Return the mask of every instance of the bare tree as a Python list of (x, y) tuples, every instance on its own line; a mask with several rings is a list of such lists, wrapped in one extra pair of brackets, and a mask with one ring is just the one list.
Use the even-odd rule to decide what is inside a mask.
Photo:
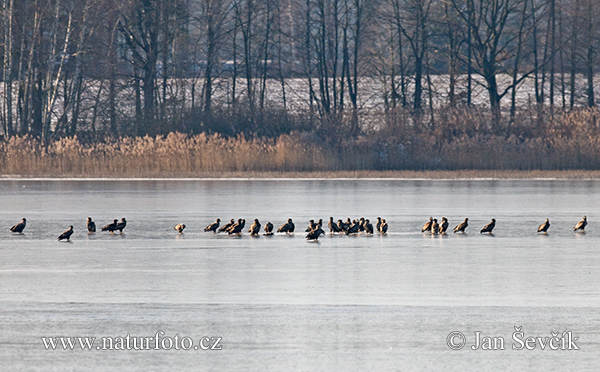
[(238, 0), (234, 3), (235, 17), (242, 36), (244, 57), (243, 61), (245, 69), (246, 89), (249, 113), (252, 119), (254, 114), (255, 104), (254, 68), (253, 44), (254, 38), (255, 5), (254, 0)]
[(596, 49), (598, 41), (598, 33), (597, 26), (595, 22), (598, 16), (598, 5), (596, 1), (592, 0), (585, 0), (585, 23), (586, 27), (585, 38), (585, 48), (586, 56), (585, 63), (586, 69), (585, 67), (587, 82), (587, 103), (588, 107), (595, 107), (594, 82), (594, 68), (596, 60)]
[[(60, 85), (65, 73), (64, 68), (68, 56), (67, 52), (70, 45), (73, 28), (73, 18), (74, 4), (72, 0), (66, 5), (66, 9), (62, 9), (62, 0), (55, 0), (54, 18), (49, 35), (51, 41), (50, 50), (47, 56), (46, 63), (45, 76), (43, 86), (42, 117), (42, 138), (49, 139), (51, 128), (51, 121), (55, 104), (58, 98), (59, 90)], [(63, 32), (60, 32), (60, 17), (63, 10), (67, 13), (67, 21)]]
[[(133, 77), (137, 95), (136, 102), (140, 102), (141, 98), (139, 94), (140, 90), (138, 86), (140, 79), (143, 83), (143, 110), (140, 116), (140, 109), (136, 108), (137, 118), (137, 134), (146, 133), (154, 121), (155, 117), (155, 81), (157, 73), (157, 64), (159, 53), (160, 5), (165, 0), (131, 0), (121, 5), (121, 11), (119, 27), (131, 54), (131, 62), (133, 66)], [(141, 71), (141, 77), (136, 73)]]
[(345, 66), (345, 72), (349, 97), (352, 105), (352, 113), (349, 134), (356, 134), (360, 131), (358, 120), (358, 83), (360, 76), (360, 72), (359, 67), (362, 61), (363, 43), (370, 25), (369, 22), (374, 15), (375, 2), (371, 0), (344, 0), (343, 43), (343, 66)]
[[(521, 6), (522, 0), (451, 0), (460, 17), (469, 25), (471, 31), (473, 55), (477, 68), (477, 72), (484, 79), (494, 120), (493, 123), (496, 127), (501, 121), (501, 115), (500, 100), (513, 88), (515, 82), (501, 92), (498, 85), (497, 76), (503, 63), (513, 57), (512, 45), (516, 37), (516, 33), (509, 33), (507, 29), (510, 22), (514, 20), (513, 14), (518, 11)], [(523, 74), (515, 84), (519, 83), (529, 74)]]
[(414, 75), (413, 107), (415, 115), (420, 116), (422, 108), (423, 80), (423, 71), (425, 67), (426, 50), (430, 31), (427, 26), (432, 3), (430, 0), (392, 0), (395, 14), (396, 24), (400, 33), (404, 36), (410, 46), (412, 52)]
[(200, 4), (201, 13), (198, 19), (198, 23), (204, 27), (204, 33), (205, 37), (203, 45), (205, 46), (206, 62), (204, 77), (204, 84), (203, 88), (204, 100), (204, 120), (210, 122), (212, 117), (213, 86), (214, 80), (215, 66), (218, 60), (218, 55), (224, 34), (222, 27), (227, 15), (225, 5), (221, 0), (203, 0)]
[(519, 79), (520, 64), (522, 57), (522, 51), (525, 37), (524, 32), (525, 26), (527, 19), (528, 0), (524, 0), (523, 5), (518, 33), (516, 50), (514, 58), (514, 64), (512, 76), (511, 97), (510, 122), (513, 123), (515, 119), (516, 113), (516, 97), (517, 87)]
[(13, 0), (4, 0), (3, 6), (4, 10), (4, 65), (3, 71), (4, 93), (4, 113), (3, 117), (4, 127), (4, 133), (7, 140), (12, 135), (13, 129), (13, 118), (12, 113), (13, 109), (12, 92), (13, 91), (12, 68), (13, 59), (12, 52), (13, 32), (12, 34), (13, 6)]

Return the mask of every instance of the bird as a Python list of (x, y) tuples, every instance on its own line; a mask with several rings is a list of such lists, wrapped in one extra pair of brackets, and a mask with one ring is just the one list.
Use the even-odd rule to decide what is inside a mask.
[(349, 227), (353, 224), (353, 221), (348, 217), (346, 221), (345, 223), (344, 221), (344, 227), (345, 225), (344, 232), (346, 232)]
[(214, 233), (216, 233), (217, 228), (219, 227), (220, 223), (221, 220), (218, 217), (215, 222), (210, 224), (209, 225), (205, 227), (204, 231), (206, 232), (211, 231)]
[(11, 227), (10, 230), (11, 232), (16, 233), (22, 234), (23, 231), (26, 226), (26, 218), (22, 218), (22, 220), (17, 224)]
[(238, 219), (238, 222), (231, 226), (227, 231), (229, 235), (234, 234), (241, 234), (243, 229), (245, 225), (245, 219)]
[(439, 225), (439, 230), (440, 234), (446, 234), (447, 229), (449, 225), (449, 223), (446, 217), (442, 217), (442, 221)]
[(355, 220), (354, 220), (350, 226), (345, 230), (346, 235), (355, 234), (357, 234), (359, 231), (359, 221)]
[(224, 225), (216, 231), (219, 232), (226, 232), (229, 228), (235, 224), (235, 220), (233, 219), (231, 219), (230, 222)]
[(251, 236), (256, 236), (258, 235), (260, 231), (261, 225), (258, 219), (254, 219), (254, 221), (250, 227), (248, 231), (248, 233), (249, 231)]
[(433, 217), (430, 217), (428, 221), (424, 225), (421, 232), (430, 232), (431, 230), (431, 226), (433, 222)]
[(309, 232), (315, 229), (316, 227), (316, 225), (313, 219), (312, 218), (309, 222), (309, 225), (305, 231), (305, 232)]
[(306, 234), (306, 239), (309, 240), (317, 241), (319, 237), (322, 233), (323, 236), (325, 233), (320, 227), (318, 227)]
[[(234, 229), (241, 224), (242, 219), (240, 217), (236, 223), (235, 220), (232, 219), (233, 223), (228, 226), (226, 230), (223, 231), (228, 233)], [(223, 227), (225, 227), (224, 225)]]
[(381, 227), (382, 221), (381, 217), (377, 217), (376, 230), (381, 233)]
[(126, 219), (124, 218), (122, 218), (120, 222), (117, 223), (116, 228), (115, 230), (119, 230), (121, 234), (122, 233), (124, 228), (126, 227), (127, 223)]
[(373, 233), (373, 226), (368, 219), (365, 220), (364, 229), (366, 230), (364, 230), (367, 235), (372, 235)]
[(540, 225), (537, 230), (538, 233), (542, 232), (546, 234), (547, 234), (547, 230), (549, 229), (550, 225), (549, 219), (547, 217), (545, 221), (545, 222)]
[(433, 221), (431, 225), (430, 232), (434, 235), (439, 233), (439, 225), (437, 221), (437, 219), (433, 219)]
[(183, 233), (183, 231), (186, 227), (186, 225), (184, 224), (178, 224), (173, 228), (181, 234)]
[(103, 227), (102, 227), (101, 231), (109, 231), (110, 233), (114, 233), (115, 230), (117, 230), (118, 219), (114, 219), (113, 223), (108, 224)]
[(357, 231), (361, 232), (365, 231), (365, 218), (363, 217), (362, 216), (359, 220), (359, 227), (358, 225), (359, 230)]
[(319, 219), (318, 223), (316, 224), (318, 228), (322, 228), (323, 226), (323, 219)]
[(340, 219), (339, 219), (337, 223), (338, 228), (340, 232), (345, 232), (347, 229), (347, 227), (345, 223)]
[(333, 217), (330, 217), (329, 219), (328, 226), (330, 230), (330, 233), (333, 234), (337, 232), (341, 232), (341, 230), (335, 222), (334, 223)]
[(453, 231), (454, 233), (459, 232), (465, 233), (465, 231), (468, 226), (468, 218), (464, 218), (466, 219), (461, 223), (455, 227)]
[(381, 234), (386, 234), (388, 229), (388, 225), (385, 219), (382, 219), (382, 221), (380, 229)]
[(265, 235), (269, 236), (272, 235), (273, 235), (273, 225), (269, 220), (265, 225), (264, 227)]
[(87, 217), (87, 229), (89, 233), (95, 233), (96, 231), (96, 225), (94, 221), (93, 222), (91, 217)]
[(492, 230), (494, 229), (496, 220), (492, 218), (490, 223), (489, 223), (483, 227), (484, 228), (480, 231), (480, 235), (482, 233), (488, 233), (492, 234)]
[(287, 222), (279, 227), (277, 231), (277, 232), (292, 233), (294, 232), (295, 226), (291, 218), (289, 218)]
[(70, 238), (73, 233), (73, 226), (71, 225), (68, 230), (64, 231), (61, 235), (58, 236), (58, 241), (65, 239), (70, 242)]
[[(584, 231), (586, 226), (587, 226), (587, 217), (585, 216), (583, 216), (583, 219), (575, 226), (574, 231), (578, 231), (579, 230)], [(24, 218), (23, 220), (25, 220)]]

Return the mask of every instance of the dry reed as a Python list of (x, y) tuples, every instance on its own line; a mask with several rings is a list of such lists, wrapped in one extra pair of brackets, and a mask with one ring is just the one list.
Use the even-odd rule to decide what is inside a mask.
[(63, 138), (44, 144), (38, 139), (30, 136), (15, 136), (0, 144), (0, 175), (8, 175), (50, 177), (196, 177), (253, 174), (326, 174), (330, 172), (347, 172), (356, 175), (366, 171), (423, 170), (453, 171), (466, 170), (600, 170), (600, 110), (589, 109), (558, 115), (541, 125), (534, 121), (504, 129), (501, 133), (491, 131), (484, 118), (472, 113), (448, 111), (443, 122), (435, 127), (419, 131), (403, 129), (394, 132), (393, 128), (344, 140), (333, 144), (322, 140), (314, 133), (296, 132), (274, 138), (225, 137), (218, 134), (189, 135), (175, 132), (164, 136), (125, 137), (97, 142), (86, 142), (74, 137)]

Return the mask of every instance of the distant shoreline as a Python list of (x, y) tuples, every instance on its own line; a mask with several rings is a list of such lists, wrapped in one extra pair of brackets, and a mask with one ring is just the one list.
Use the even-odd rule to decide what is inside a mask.
[(94, 175), (88, 176), (66, 174), (53, 176), (45, 175), (0, 175), (0, 180), (145, 180), (254, 180), (271, 180), (336, 179), (344, 180), (365, 179), (375, 179), (438, 180), (600, 180), (600, 170), (537, 170), (531, 171), (509, 170), (458, 170), (456, 171), (343, 171), (321, 172), (211, 172), (195, 174), (167, 174), (163, 176), (154, 174), (147, 176), (134, 176), (128, 177), (120, 175), (115, 177)]

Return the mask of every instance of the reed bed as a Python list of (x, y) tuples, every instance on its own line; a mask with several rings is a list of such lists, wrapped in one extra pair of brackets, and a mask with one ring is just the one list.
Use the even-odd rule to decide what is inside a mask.
[(241, 135), (234, 138), (225, 138), (219, 135), (210, 135), (202, 134), (191, 136), (179, 133), (171, 133), (166, 136), (127, 137), (101, 142), (85, 144), (75, 136), (56, 140), (44, 146), (39, 140), (30, 136), (13, 137), (7, 142), (0, 144), (0, 167), (2, 175), (77, 177), (192, 177), (208, 173), (217, 174), (223, 172), (242, 172), (307, 171), (311, 170), (324, 171), (332, 167), (325, 149), (302, 140), (303, 135), (284, 135), (274, 139), (247, 139)]
[(175, 132), (162, 136), (126, 137), (107, 139), (100, 141), (83, 141), (76, 136), (62, 138), (45, 143), (32, 136), (15, 136), (0, 144), (0, 174), (4, 176), (49, 177), (215, 177), (222, 175), (236, 175), (315, 174), (322, 176), (336, 172), (343, 177), (348, 174), (356, 176), (386, 174), (391, 171), (454, 171), (477, 170), (489, 171), (582, 170), (600, 170), (600, 112), (596, 110), (583, 110), (556, 116), (542, 124), (534, 121), (498, 131), (491, 130), (485, 120), (474, 115), (456, 115), (450, 112), (443, 123), (433, 128), (418, 131), (385, 129), (336, 142), (321, 138), (317, 132), (295, 132), (272, 138), (259, 137), (247, 138), (243, 135), (228, 137), (217, 134), (204, 134), (191, 135)]

